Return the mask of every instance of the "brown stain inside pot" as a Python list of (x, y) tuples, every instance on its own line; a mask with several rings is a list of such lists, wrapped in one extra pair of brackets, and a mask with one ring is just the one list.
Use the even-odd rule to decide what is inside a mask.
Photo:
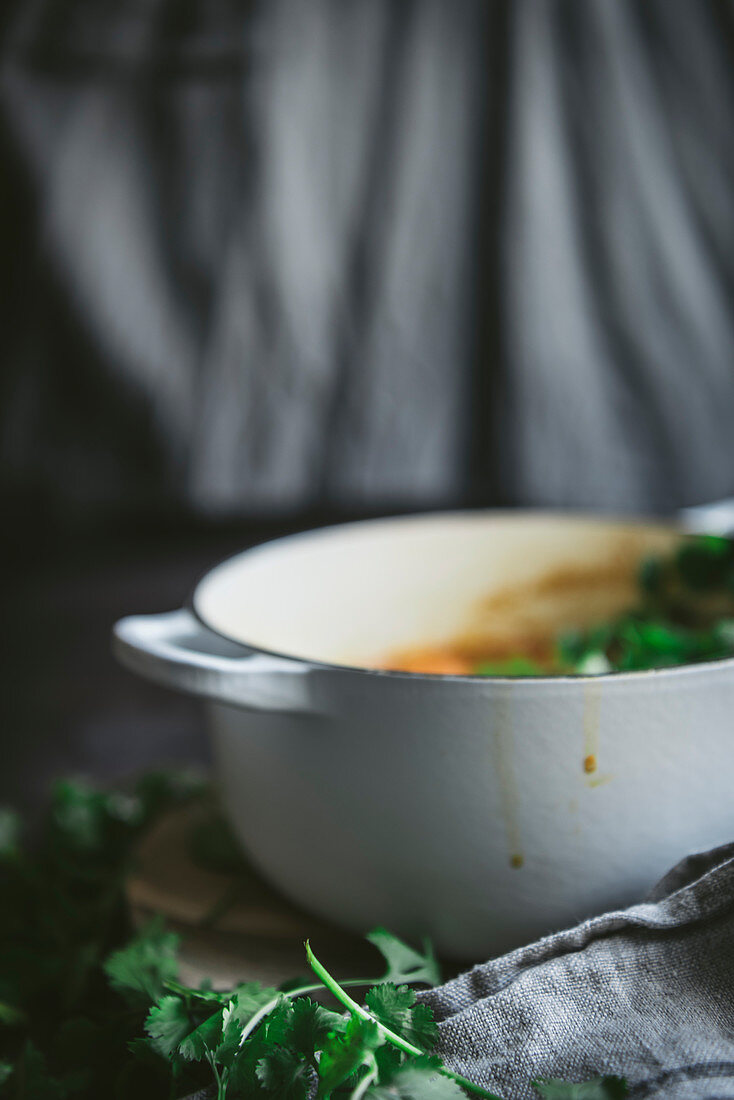
[[(549, 674), (560, 673), (555, 643), (559, 632), (569, 628), (583, 629), (608, 619), (633, 605), (637, 597), (637, 576), (641, 559), (651, 550), (643, 534), (626, 532), (609, 541), (603, 560), (589, 563), (577, 562), (551, 569), (528, 579), (507, 584), (476, 601), (467, 618), (466, 627), (447, 641), (428, 641), (394, 651), (374, 664), (383, 668), (432, 674), (470, 675), (480, 663), (500, 662), (517, 657), (525, 657), (546, 669)], [(596, 756), (594, 749), (589, 749), (584, 757)]]
[(466, 628), (451, 644), (452, 653), (471, 661), (498, 660), (522, 655), (550, 667), (554, 662), (556, 637), (565, 628), (583, 628), (605, 620), (634, 603), (637, 595), (636, 579), (639, 566), (639, 554), (630, 554), (629, 542), (622, 540), (601, 563), (577, 564), (556, 568), (531, 579), (505, 586), (477, 603)]

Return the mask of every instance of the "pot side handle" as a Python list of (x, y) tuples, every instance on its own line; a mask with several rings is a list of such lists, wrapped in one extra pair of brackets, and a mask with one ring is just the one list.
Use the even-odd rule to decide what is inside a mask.
[(113, 627), (113, 652), (120, 662), (133, 672), (164, 686), (217, 702), (226, 703), (248, 709), (282, 712), (309, 712), (308, 664), (253, 652), (206, 629), (187, 608), (166, 613), (125, 617)]

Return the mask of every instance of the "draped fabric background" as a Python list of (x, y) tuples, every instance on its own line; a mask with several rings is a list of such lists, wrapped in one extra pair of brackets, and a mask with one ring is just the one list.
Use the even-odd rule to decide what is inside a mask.
[(25, 0), (2, 15), (0, 237), (9, 278), (2, 300), (2, 481), (4, 496), (72, 511), (114, 505), (151, 508), (172, 501), (196, 513), (236, 515), (325, 504), (369, 508), (499, 502), (660, 511), (733, 492), (734, 480), (734, 7), (723, 0), (292, 0)]

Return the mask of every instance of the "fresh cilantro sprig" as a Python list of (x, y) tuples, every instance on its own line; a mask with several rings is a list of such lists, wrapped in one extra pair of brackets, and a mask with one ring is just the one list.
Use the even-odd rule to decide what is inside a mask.
[[(307, 960), (319, 982), (278, 989), (250, 982), (225, 992), (186, 987), (164, 974), (170, 960), (170, 942), (166, 942), (165, 961), (152, 978), (164, 987), (144, 1023), (151, 1050), (171, 1062), (176, 1080), (183, 1081), (192, 1062), (210, 1068), (218, 1100), (256, 1097), (285, 1100), (459, 1100), (468, 1093), (489, 1100), (501, 1100), (495, 1094), (454, 1072), (430, 1052), (439, 1035), (430, 1006), (421, 1002), (403, 978), (425, 981), (439, 978), (432, 951), (422, 954), (380, 928), (368, 937), (384, 955), (387, 972), (370, 986), (361, 1004), (347, 992), (347, 987), (368, 985), (364, 978), (339, 983), (306, 944)], [(141, 938), (107, 962), (107, 970), (124, 996), (135, 997), (150, 981), (150, 939), (160, 942), (161, 927), (151, 926)], [(580, 1086), (557, 1081), (537, 1081), (537, 1090), (549, 1100), (617, 1100), (626, 1086), (615, 1078), (601, 1078)], [(310, 999), (310, 992), (329, 993), (346, 1012), (333, 1011)]]
[[(183, 987), (170, 972), (174, 941), (155, 923), (125, 949), (114, 954), (104, 968), (119, 993), (133, 1003), (144, 993), (155, 992), (155, 1002), (145, 1019), (147, 1042), (152, 1051), (170, 1062), (179, 1081), (184, 1079), (188, 1062), (209, 1065), (218, 1100), (258, 1096), (293, 1100), (304, 1100), (314, 1094), (319, 1100), (341, 1097), (371, 1100), (387, 1097), (433, 1096), (437, 1100), (455, 1100), (463, 1095), (462, 1087), (490, 1100), (498, 1100), (494, 1095), (455, 1074), (427, 1053), (439, 1034), (430, 1007), (420, 1003), (405, 981), (438, 981), (440, 975), (430, 946), (422, 954), (380, 928), (368, 937), (385, 957), (386, 973), (369, 987), (363, 1007), (350, 997), (345, 986), (367, 986), (364, 977), (338, 984), (307, 947), (307, 957), (319, 982), (277, 990), (251, 981), (226, 992)], [(347, 1013), (335, 1012), (309, 999), (309, 992), (331, 993)]]
[[(158, 814), (203, 790), (185, 777), (158, 774), (144, 777), (131, 792), (104, 792), (83, 783), (66, 781), (55, 787), (50, 810), (35, 849), (26, 849), (20, 819), (0, 809), (0, 1100), (130, 1100), (182, 1100), (208, 1089), (220, 1100), (458, 1100), (467, 1093), (493, 1099), (493, 1094), (454, 1073), (432, 1052), (438, 1032), (430, 1007), (417, 998), (411, 984), (437, 985), (442, 977), (429, 943), (418, 951), (379, 927), (367, 936), (386, 963), (382, 976), (337, 982), (307, 946), (315, 981), (291, 981), (277, 988), (247, 981), (227, 991), (185, 986), (179, 979), (178, 937), (155, 918), (131, 940), (123, 887), (135, 843)], [(546, 1100), (619, 1100), (627, 1087), (615, 1077), (577, 1084), (541, 1079), (534, 1086)], [(200, 858), (210, 850), (231, 863), (236, 853), (220, 822), (215, 835), (201, 832), (196, 839)], [(359, 1002), (346, 989), (366, 991)], [(334, 997), (333, 1008), (319, 1002)]]
[[(406, 985), (397, 986), (391, 982), (375, 986), (367, 994), (365, 1007), (359, 1006), (316, 957), (307, 942), (306, 948), (309, 964), (324, 985), (351, 1014), (353, 1020), (358, 1020), (371, 1029), (373, 1049), (385, 1042), (390, 1043), (404, 1054), (420, 1061), (422, 1075), (432, 1081), (438, 1072), (454, 1084), (488, 1100), (501, 1100), (497, 1096), (448, 1069), (439, 1059), (426, 1059), (426, 1047), (433, 1047), (438, 1036), (438, 1030), (433, 1020), (433, 1013), (428, 1005), (416, 1003), (416, 994)], [(363, 1062), (368, 1068), (367, 1075), (379, 1084), (379, 1066), (370, 1050), (364, 1052)], [(452, 1091), (444, 1090), (445, 1096), (461, 1096), (461, 1091), (454, 1087)], [(320, 1092), (318, 1096), (327, 1096), (331, 1093)], [(364, 1095), (375, 1095), (368, 1090)], [(424, 1045), (416, 1045), (416, 1040)]]

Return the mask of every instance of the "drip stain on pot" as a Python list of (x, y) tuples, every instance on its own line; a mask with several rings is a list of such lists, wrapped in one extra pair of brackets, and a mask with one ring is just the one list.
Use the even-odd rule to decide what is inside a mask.
[(512, 757), (513, 739), (513, 727), (511, 705), (511, 696), (502, 694), (495, 705), (493, 716), (492, 734), (495, 771), (500, 789), (501, 811), (506, 834), (509, 852), (508, 860), (511, 868), (520, 869), (524, 865), (525, 859), (521, 849), (520, 834), (518, 820), (518, 797)]
[(582, 767), (585, 774), (590, 776), (596, 773), (598, 767), (599, 745), (600, 711), (600, 704), (601, 698), (599, 685), (593, 682), (584, 685), (583, 694), (583, 731), (584, 741)]

